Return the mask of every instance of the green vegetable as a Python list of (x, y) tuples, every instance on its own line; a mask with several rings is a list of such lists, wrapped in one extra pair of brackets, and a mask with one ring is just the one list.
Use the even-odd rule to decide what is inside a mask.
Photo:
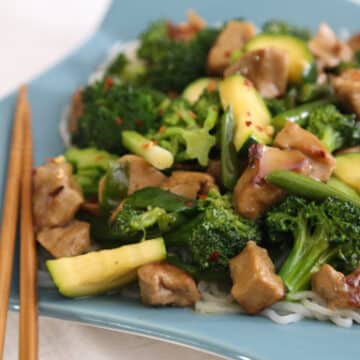
[(134, 84), (135, 85), (140, 85), (141, 79), (144, 74), (146, 69), (144, 65), (141, 61), (137, 60), (133, 60), (131, 61), (127, 58), (125, 54), (120, 53), (109, 66), (106, 72), (105, 77), (106, 78), (110, 76), (120, 79), (122, 83)]
[(169, 151), (162, 147), (156, 144), (135, 131), (122, 131), (122, 142), (124, 147), (130, 151), (142, 157), (155, 167), (161, 170), (169, 168), (173, 165), (174, 160), (173, 155)]
[(349, 186), (357, 191), (360, 191), (360, 153), (350, 153), (336, 156), (336, 169), (335, 167), (334, 175), (345, 183)]
[(225, 78), (219, 85), (220, 98), (224, 109), (231, 106), (233, 112), (235, 124), (235, 128), (233, 140), (237, 151), (246, 150), (250, 144), (255, 142), (268, 144), (272, 139), (272, 128), (270, 124), (271, 119), (270, 114), (263, 100), (254, 87), (249, 81), (240, 75), (236, 74)]
[(220, 151), (221, 159), (221, 180), (224, 187), (230, 190), (233, 189), (239, 176), (240, 172), (240, 166), (238, 158), (235, 147), (233, 142), (234, 124), (233, 114), (231, 108), (229, 107), (224, 114), (221, 119), (221, 153)]
[(239, 217), (234, 211), (231, 206), (231, 201), (229, 197), (223, 197), (215, 190), (211, 190), (208, 195), (207, 199), (198, 201), (199, 205), (199, 213), (188, 221), (174, 230), (163, 235), (167, 246), (174, 251), (178, 251), (185, 257), (181, 260), (189, 266), (190, 265), (195, 269), (197, 278), (226, 278), (228, 275), (228, 264), (229, 260), (240, 252), (249, 240), (260, 241), (261, 235), (258, 225), (254, 222)]
[(90, 197), (96, 195), (98, 191), (98, 184), (100, 179), (105, 173), (110, 162), (116, 159), (116, 156), (105, 151), (94, 148), (89, 148), (81, 149), (73, 147), (65, 152), (64, 156), (67, 162), (71, 163), (74, 175), (81, 187), (85, 197)]
[(146, 133), (152, 129), (156, 129), (160, 126), (161, 120), (160, 110), (163, 102), (166, 98), (164, 95), (154, 90), (139, 88), (128, 85), (122, 85), (117, 83), (110, 79), (87, 86), (84, 90), (82, 96), (84, 107), (83, 113), (78, 120), (78, 129), (72, 136), (72, 143), (80, 147), (86, 147), (93, 146), (118, 154), (122, 154), (126, 151), (122, 144), (121, 132), (124, 130), (136, 130), (141, 133)]
[(118, 242), (132, 242), (141, 240), (142, 238), (159, 236), (164, 233), (178, 226), (185, 221), (194, 213), (197, 205), (196, 201), (172, 193), (158, 188), (145, 188), (134, 193), (126, 199), (122, 208), (113, 221), (109, 225), (109, 232), (111, 235), (111, 239), (117, 239)]
[(360, 207), (360, 200), (351, 196), (346, 192), (342, 191), (342, 190), (305, 176), (296, 173), (291, 171), (283, 170), (273, 170), (265, 179), (272, 184), (280, 187), (292, 194), (315, 200), (323, 200), (330, 196), (344, 201), (348, 201), (359, 207)]
[(140, 243), (123, 246), (115, 249), (92, 252), (79, 256), (62, 258), (54, 260), (47, 260), (46, 265), (52, 278), (60, 293), (67, 297), (79, 297), (100, 294), (119, 288), (136, 279), (136, 269), (146, 264), (166, 259), (166, 249), (162, 238), (151, 239)]
[(272, 20), (267, 22), (263, 25), (262, 30), (265, 33), (270, 34), (274, 34), (291, 35), (299, 38), (305, 41), (309, 40), (311, 36), (311, 32), (308, 29), (300, 27), (293, 25), (281, 20)]
[(265, 99), (264, 100), (270, 112), (273, 117), (285, 112), (295, 107), (296, 107), (298, 94), (298, 90), (296, 88), (292, 87), (286, 92), (286, 93), (283, 97), (279, 98)]
[(338, 190), (348, 194), (349, 197), (356, 198), (359, 202), (360, 204), (360, 196), (358, 192), (344, 182), (340, 180), (333, 176), (327, 181), (327, 185), (331, 186)]
[(211, 130), (216, 126), (221, 112), (221, 103), (219, 93), (218, 91), (209, 91), (206, 89), (200, 96), (197, 101), (193, 104), (192, 109), (196, 116), (196, 122), (199, 126), (203, 126)]
[(259, 34), (250, 40), (245, 46), (244, 50), (247, 52), (263, 48), (270, 47), (276, 48), (284, 51), (288, 54), (289, 64), (289, 73), (288, 77), (290, 82), (294, 84), (300, 84), (304, 82), (315, 82), (317, 75), (316, 64), (312, 55), (304, 41), (296, 37), (290, 35), (274, 34)]
[(329, 100), (320, 100), (306, 104), (300, 106), (286, 111), (277, 115), (277, 116), (273, 118), (271, 122), (277, 131), (281, 130), (285, 125), (287, 121), (294, 122), (301, 126), (305, 126), (311, 112), (321, 106), (329, 103)]
[(199, 98), (204, 91), (210, 88), (213, 88), (213, 90), (216, 90), (219, 79), (215, 78), (205, 77), (207, 78), (201, 78), (194, 81), (188, 85), (187, 85), (182, 94), (182, 97), (186, 99), (189, 103), (194, 104)]
[(166, 106), (162, 120), (162, 126), (196, 126), (196, 120), (190, 104), (186, 99), (182, 98), (177, 98), (169, 103), (168, 106)]
[(285, 237), (289, 237), (293, 245), (289, 255), (281, 267), (279, 273), (287, 288), (290, 295), (297, 292), (308, 288), (311, 275), (318, 270), (325, 263), (334, 263), (339, 270), (352, 271), (360, 264), (360, 209), (349, 202), (345, 202), (330, 197), (319, 203), (290, 195), (284, 202), (272, 209), (266, 214), (265, 223), (271, 242), (283, 242)]
[(353, 139), (360, 135), (355, 119), (355, 115), (344, 115), (340, 113), (334, 105), (326, 105), (317, 108), (310, 112), (305, 129), (317, 136), (330, 152), (332, 152), (347, 145), (352, 143)]
[(101, 192), (99, 190), (99, 195), (100, 205), (104, 213), (108, 213), (114, 210), (119, 204), (128, 194), (129, 176), (129, 167), (128, 163), (120, 162), (116, 162), (114, 161), (109, 163), (107, 171), (103, 180), (104, 181), (103, 186)]
[(188, 84), (197, 79), (206, 75), (206, 65), (208, 52), (218, 35), (220, 30), (212, 28), (207, 28), (199, 32), (191, 39), (187, 41), (174, 40), (169, 37), (168, 30), (168, 21), (163, 19), (150, 25), (140, 37), (140, 46), (138, 50), (138, 55), (145, 63), (146, 71), (143, 80), (147, 85), (163, 91), (172, 91), (181, 92)]
[(196, 160), (202, 167), (207, 166), (209, 159), (209, 155), (210, 151), (216, 143), (216, 138), (209, 133), (209, 129), (205, 128), (193, 128), (167, 127), (160, 133), (156, 135), (156, 140), (158, 140), (160, 145), (167, 149), (170, 153), (174, 155), (176, 162), (181, 162), (189, 160)]
[(306, 103), (322, 99), (331, 99), (333, 92), (331, 86), (327, 84), (305, 83), (300, 87), (299, 92), (297, 96), (297, 101), (301, 103)]

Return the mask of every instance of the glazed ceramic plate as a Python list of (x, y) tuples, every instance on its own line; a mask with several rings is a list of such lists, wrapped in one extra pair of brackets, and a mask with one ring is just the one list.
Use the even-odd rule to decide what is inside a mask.
[[(285, 326), (277, 325), (264, 318), (239, 315), (199, 315), (188, 309), (177, 309), (173, 308), (153, 309), (144, 307), (137, 301), (125, 300), (118, 295), (94, 297), (85, 299), (73, 300), (63, 298), (53, 289), (39, 288), (40, 310), (42, 315), (71, 320), (108, 328), (130, 332), (190, 346), (205, 350), (233, 359), (294, 360), (315, 359), (319, 360), (352, 359), (360, 359), (360, 326), (354, 326), (350, 329), (337, 328), (334, 324), (307, 321)], [(335, 0), (304, 0), (298, 1), (282, 0), (214, 1), (206, 0), (156, 1), (132, 0), (114, 2), (100, 30), (82, 47), (59, 64), (30, 83), (30, 98), (33, 110), (35, 159), (37, 165), (43, 162), (45, 158), (59, 154), (64, 150), (58, 131), (58, 122), (69, 98), (76, 88), (86, 82), (89, 75), (104, 58), (109, 47), (120, 40), (134, 39), (150, 21), (162, 16), (169, 17), (175, 20), (183, 19), (186, 8), (193, 7), (211, 23), (234, 17), (246, 17), (259, 24), (270, 18), (282, 18), (294, 23), (315, 28), (319, 22), (326, 20), (338, 31), (345, 30), (360, 30), (360, 8), (355, 1)], [(0, 189), (4, 188), (11, 124), (16, 98), (14, 93), (0, 102)], [(16, 261), (11, 298), (11, 309), (18, 310), (18, 270)]]

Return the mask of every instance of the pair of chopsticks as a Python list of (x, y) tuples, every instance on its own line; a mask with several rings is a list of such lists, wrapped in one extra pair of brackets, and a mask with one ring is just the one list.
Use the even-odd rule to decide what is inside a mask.
[(18, 215), (20, 212), (20, 318), (19, 341), (19, 360), (37, 360), (38, 352), (37, 296), (36, 273), (36, 247), (34, 235), (32, 211), (32, 178), (33, 154), (30, 105), (27, 98), (27, 89), (24, 85), (19, 92), (17, 106), (14, 121), (11, 145), (8, 162), (7, 180), (3, 206), (3, 215), (0, 236), (0, 360), (3, 358), (7, 316), (14, 255)]

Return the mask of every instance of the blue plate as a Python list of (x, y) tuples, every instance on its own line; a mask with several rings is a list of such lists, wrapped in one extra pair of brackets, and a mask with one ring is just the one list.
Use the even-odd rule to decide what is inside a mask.
[[(54, 290), (40, 288), (39, 294), (41, 314), (149, 336), (199, 348), (234, 359), (264, 359), (273, 360), (290, 359), (294, 360), (313, 359), (321, 360), (342, 359), (360, 359), (359, 339), (360, 335), (360, 326), (354, 326), (350, 329), (339, 328), (329, 323), (306, 321), (286, 326), (277, 325), (264, 318), (235, 315), (199, 315), (188, 309), (154, 309), (146, 308), (136, 301), (125, 300), (118, 295), (96, 297), (78, 300), (70, 300), (62, 297)], [(186, 8), (193, 7), (210, 22), (214, 22), (233, 17), (246, 17), (260, 24), (269, 18), (282, 18), (294, 23), (309, 26), (314, 30), (320, 21), (327, 20), (337, 31), (343, 28), (355, 31), (360, 17), (360, 7), (349, 1), (332, 0), (324, 1), (305, 0), (299, 1), (280, 0), (264, 1), (259, 0), (235, 1), (184, 0), (175, 2), (166, 0), (154, 1), (131, 0), (126, 2), (120, 1), (114, 2), (100, 30), (82, 47), (55, 67), (30, 83), (30, 98), (33, 111), (35, 155), (36, 164), (42, 163), (46, 157), (57, 155), (64, 150), (58, 134), (58, 122), (62, 112), (74, 90), (86, 82), (89, 75), (103, 59), (109, 47), (116, 41), (134, 39), (149, 22), (161, 16), (170, 17), (175, 20), (183, 19)], [(16, 97), (14, 93), (0, 102), (0, 189), (4, 188), (7, 158), (13, 113)], [(16, 260), (11, 297), (11, 309), (18, 310), (18, 261)]]

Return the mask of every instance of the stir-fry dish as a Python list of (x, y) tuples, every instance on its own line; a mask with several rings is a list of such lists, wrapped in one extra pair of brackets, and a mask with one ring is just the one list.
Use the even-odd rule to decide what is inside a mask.
[(360, 33), (341, 40), (327, 24), (322, 23), (316, 33), (281, 21), (270, 21), (258, 28), (249, 20), (230, 20), (217, 27), (210, 26), (196, 12), (188, 11), (187, 22), (176, 24), (166, 19), (155, 21), (146, 28), (130, 51), (116, 51), (90, 82), (76, 91), (69, 108), (66, 127), (72, 145), (62, 154), (34, 170), (34, 189), (33, 202), (38, 241), (51, 258), (46, 261), (47, 268), (59, 292), (66, 297), (83, 297), (130, 289), (137, 290), (143, 303), (150, 306), (192, 306), (197, 311), (260, 314), (280, 323), (289, 323), (305, 318), (329, 320), (343, 327), (360, 321), (360, 114)]

